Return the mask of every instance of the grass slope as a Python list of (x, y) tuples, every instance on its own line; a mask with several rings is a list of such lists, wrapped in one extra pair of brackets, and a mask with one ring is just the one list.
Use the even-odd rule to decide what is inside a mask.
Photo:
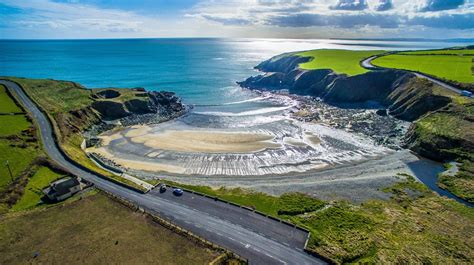
[(11, 146), (11, 142), (8, 140), (0, 139), (0, 190), (10, 183), (11, 183), (10, 175), (7, 168), (4, 163), (8, 160), (14, 179), (31, 164), (35, 157), (42, 152), (34, 146), (28, 145), (25, 147)]
[(378, 54), (383, 53), (383, 51), (364, 51), (344, 50), (323, 49), (319, 50), (314, 50), (297, 53), (295, 55), (306, 57), (310, 57), (314, 58), (310, 61), (299, 65), (301, 69), (311, 70), (318, 69), (331, 69), (335, 72), (341, 74), (346, 74), (350, 76), (356, 75), (364, 73), (368, 71), (360, 66), (360, 61), (370, 56)]
[(452, 193), (461, 198), (474, 204), (474, 162), (467, 160), (461, 160), (461, 165), (458, 172), (455, 176), (443, 175), (439, 177), (438, 181), (438, 185), (442, 188), (448, 190)]
[[(96, 194), (71, 202), (48, 208), (39, 208), (31, 211), (7, 214), (0, 219), (0, 264), (25, 264), (29, 263), (58, 264), (149, 264), (155, 263), (164, 264), (207, 264), (219, 254), (205, 247), (171, 231), (153, 222), (138, 212), (134, 212), (122, 205), (100, 194)], [(39, 255), (35, 258), (33, 257), (35, 253)]]
[(400, 52), (400, 54), (417, 55), (459, 55), (474, 56), (474, 49), (445, 49), (441, 50), (424, 50), (416, 51), (404, 52)]
[(26, 118), (26, 116), (22, 115), (0, 115), (0, 137), (5, 136), (14, 135), (18, 134), (32, 126), (32, 125)]
[(436, 150), (436, 154), (440, 154), (450, 160), (456, 160), (462, 164), (458, 173), (454, 176), (450, 176), (446, 175), (439, 178), (438, 183), (441, 188), (448, 190), (457, 196), (470, 202), (474, 202), (474, 154), (472, 148), (474, 141), (474, 100), (466, 97), (462, 97), (446, 90), (437, 91), (450, 98), (454, 101), (445, 109), (431, 113), (422, 117), (413, 124), (414, 132), (416, 135), (415, 149), (423, 149), (429, 147), (426, 152), (434, 152), (431, 150)]
[(346, 263), (357, 262), (378, 264), (411, 263), (472, 263), (474, 259), (472, 249), (474, 245), (474, 210), (456, 202), (439, 196), (411, 177), (404, 177), (398, 183), (384, 190), (394, 195), (390, 201), (376, 200), (357, 205), (342, 201), (326, 202), (298, 193), (290, 193), (277, 197), (241, 189), (213, 189), (203, 186), (179, 185), (181, 186), (247, 206), (305, 227), (311, 231), (311, 237), (307, 249), (330, 259), (336, 263)]
[(463, 83), (474, 83), (473, 66), (474, 57), (473, 50), (446, 50), (442, 51), (432, 51), (428, 53), (423, 53), (423, 51), (415, 52), (407, 52), (384, 56), (373, 60), (373, 64), (379, 66), (383, 67), (418, 71), (441, 78), (442, 78)]
[[(32, 129), (32, 125), (27, 119), (25, 115), (0, 115), (0, 194), (12, 181), (8, 169), (5, 165), (6, 161), (8, 160), (12, 173), (14, 180), (31, 164), (35, 157), (41, 153), (36, 137), (36, 132)], [(0, 105), (3, 110), (10, 112), (22, 112), (15, 103), (13, 99), (6, 93), (3, 86), (1, 86), (0, 95)]]
[(40, 167), (35, 173), (29, 180), (27, 185), (26, 185), (24, 193), (20, 200), (13, 206), (12, 210), (16, 211), (29, 209), (35, 207), (40, 201), (41, 197), (43, 197), (42, 189), (47, 186), (53, 181), (62, 177), (63, 175), (57, 173), (53, 171), (47, 167)]
[(8, 94), (7, 94), (5, 86), (1, 85), (0, 86), (0, 113), (20, 113), (23, 111), (14, 103), (16, 102), (12, 101)]

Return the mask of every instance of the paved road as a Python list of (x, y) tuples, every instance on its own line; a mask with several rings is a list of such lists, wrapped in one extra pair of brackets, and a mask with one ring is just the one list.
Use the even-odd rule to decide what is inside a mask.
[(244, 257), (248, 258), (251, 264), (324, 264), (324, 262), (309, 255), (303, 251), (303, 245), (307, 235), (305, 232), (238, 207), (187, 193), (180, 197), (173, 196), (169, 191), (161, 194), (156, 189), (146, 194), (138, 193), (103, 179), (82, 169), (67, 161), (62, 155), (55, 144), (51, 125), (45, 116), (16, 83), (0, 79), (0, 84), (6, 85), (8, 89), (16, 94), (24, 105), (31, 113), (33, 118), (39, 126), (45, 150), (52, 159), (72, 173), (94, 183), (99, 188), (124, 198), (140, 206), (148, 211), (155, 213), (186, 229), (215, 243), (225, 247)]
[[(417, 76), (417, 77), (426, 79), (438, 85), (454, 92), (460, 94), (462, 93), (462, 90), (442, 81), (426, 75), (419, 72), (414, 71), (404, 70), (405, 71), (410, 72)], [(385, 55), (376, 55), (370, 57), (366, 59), (361, 62), (361, 66), (369, 70), (374, 70), (393, 69), (391, 68), (387, 68), (373, 65), (372, 62), (375, 59)], [(399, 69), (394, 69), (397, 70)]]

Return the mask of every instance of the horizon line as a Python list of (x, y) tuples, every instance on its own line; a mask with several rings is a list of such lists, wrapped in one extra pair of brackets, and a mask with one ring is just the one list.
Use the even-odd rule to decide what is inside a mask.
[(474, 42), (474, 38), (448, 38), (444, 39), (440, 38), (292, 38), (248, 37), (126, 37), (120, 38), (121, 37), (117, 38), (0, 38), (0, 41), (74, 41), (97, 40), (145, 40), (164, 39), (162, 40), (171, 39), (211, 39), (236, 40), (240, 39), (243, 40), (247, 39), (252, 40), (264, 39), (269, 40), (301, 40), (299, 41), (308, 40), (349, 40), (372, 41), (411, 41), (420, 42), (424, 41), (441, 42)]

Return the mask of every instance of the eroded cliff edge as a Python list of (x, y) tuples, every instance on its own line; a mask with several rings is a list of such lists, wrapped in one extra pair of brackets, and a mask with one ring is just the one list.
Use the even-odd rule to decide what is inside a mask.
[(292, 54), (284, 54), (272, 58), (261, 63), (254, 68), (264, 72), (239, 83), (242, 87), (261, 90), (288, 90), (290, 94), (317, 96), (327, 103), (335, 105), (346, 103), (364, 103), (368, 101), (376, 101), (387, 109), (387, 113), (399, 119), (412, 122), (404, 140), (405, 147), (425, 157), (442, 162), (452, 160), (456, 160), (462, 162), (460, 173), (455, 176), (440, 178), (440, 186), (449, 190), (458, 196), (471, 202), (474, 201), (474, 185), (472, 185), (474, 177), (474, 153), (474, 103), (472, 99), (465, 98), (441, 87), (425, 79), (421, 79), (410, 73), (398, 70), (392, 70), (370, 71), (359, 75), (351, 76), (336, 73), (330, 69), (303, 70), (298, 67), (300, 63), (306, 62), (313, 59)]

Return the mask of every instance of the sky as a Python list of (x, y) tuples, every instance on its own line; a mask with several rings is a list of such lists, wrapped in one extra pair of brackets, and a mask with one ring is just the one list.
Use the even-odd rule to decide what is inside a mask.
[(427, 38), (436, 39), (459, 38), (474, 38), (474, 0), (289, 0), (129, 0), (0, 0), (0, 39), (55, 39), (112, 38), (195, 37), (274, 38)]

